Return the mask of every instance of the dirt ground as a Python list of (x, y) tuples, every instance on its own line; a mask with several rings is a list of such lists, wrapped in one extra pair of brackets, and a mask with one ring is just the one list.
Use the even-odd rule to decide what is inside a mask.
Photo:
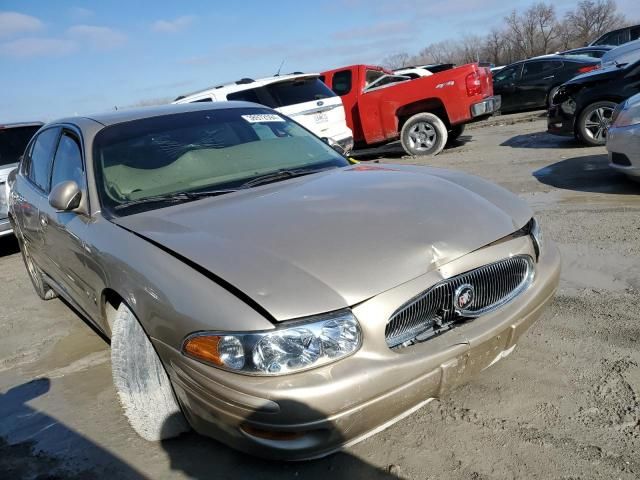
[(373, 479), (377, 478), (454, 479), (552, 478), (557, 479), (640, 479), (640, 326), (638, 310), (640, 290), (640, 186), (608, 169), (604, 148), (583, 148), (571, 140), (545, 134), (545, 121), (538, 113), (499, 117), (467, 129), (461, 139), (437, 157), (423, 160), (403, 157), (394, 147), (366, 155), (370, 162), (383, 155), (391, 162), (427, 164), (465, 171), (494, 181), (526, 199), (535, 211), (547, 237), (558, 242), (563, 258), (562, 282), (556, 300), (508, 358), (485, 371), (467, 385), (430, 404), (385, 431), (349, 449), (319, 461), (285, 464), (258, 460), (236, 452), (212, 440), (191, 434), (163, 443), (148, 443), (135, 435), (122, 415), (111, 380), (108, 345), (61, 301), (40, 302), (32, 290), (14, 240), (0, 239), (0, 471), (0, 478), (250, 478)]

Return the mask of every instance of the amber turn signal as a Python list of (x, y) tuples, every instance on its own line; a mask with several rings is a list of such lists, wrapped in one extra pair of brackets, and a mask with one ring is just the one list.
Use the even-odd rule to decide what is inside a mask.
[(221, 337), (217, 336), (193, 336), (186, 340), (183, 347), (184, 353), (189, 356), (207, 362), (212, 363), (218, 366), (224, 366), (224, 363), (220, 357), (218, 346)]

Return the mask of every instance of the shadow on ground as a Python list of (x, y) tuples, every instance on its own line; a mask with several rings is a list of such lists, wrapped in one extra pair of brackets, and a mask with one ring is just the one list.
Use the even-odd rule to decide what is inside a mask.
[[(88, 438), (29, 404), (33, 400), (48, 393), (51, 387), (51, 379), (39, 378), (0, 393), (0, 478), (49, 480), (66, 479), (141, 479), (153, 477), (147, 472), (141, 472)], [(213, 440), (194, 433), (188, 433), (174, 439), (155, 444), (149, 443), (149, 454), (161, 447), (168, 456), (170, 472), (162, 472), (162, 479), (171, 476), (199, 479), (241, 479), (245, 478), (266, 479), (327, 479), (335, 480), (352, 479), (398, 479), (396, 475), (377, 468), (347, 453), (339, 453), (320, 460), (290, 463), (264, 460), (241, 453)], [(139, 464), (145, 465), (145, 459), (141, 458)]]
[(533, 176), (542, 183), (557, 188), (585, 192), (639, 195), (640, 191), (640, 184), (631, 181), (624, 175), (612, 169), (608, 165), (607, 154), (576, 157), (560, 161), (533, 172)]
[(18, 243), (14, 235), (10, 234), (11, 235), (5, 235), (0, 238), (0, 257), (14, 254), (19, 253), (19, 248)]
[[(375, 147), (360, 149), (354, 151), (349, 155), (357, 160), (364, 161), (386, 158), (396, 158), (408, 157), (398, 140), (394, 142)], [(455, 140), (451, 140), (445, 145), (444, 152), (452, 148), (461, 147), (472, 141), (472, 135), (462, 135)]]
[(579, 142), (574, 137), (566, 137), (554, 135), (544, 132), (537, 132), (517, 135), (512, 137), (500, 144), (500, 146), (505, 146), (513, 148), (528, 149), (538, 149), (569, 148), (591, 148)]

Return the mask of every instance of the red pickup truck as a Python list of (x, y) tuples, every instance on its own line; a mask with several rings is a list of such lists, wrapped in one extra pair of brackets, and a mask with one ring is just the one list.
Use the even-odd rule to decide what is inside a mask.
[(465, 124), (491, 115), (500, 108), (500, 96), (493, 96), (493, 83), (490, 71), (475, 64), (468, 64), (423, 77), (412, 79), (394, 73), (379, 66), (355, 65), (322, 72), (321, 79), (342, 99), (348, 125), (352, 130), (356, 146), (370, 146), (400, 139), (403, 148), (409, 155), (435, 155), (443, 149), (448, 139), (461, 135)]

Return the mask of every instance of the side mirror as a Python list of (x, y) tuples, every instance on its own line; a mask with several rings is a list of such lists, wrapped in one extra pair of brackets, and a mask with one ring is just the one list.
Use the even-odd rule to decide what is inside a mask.
[(344, 148), (330, 138), (326, 137), (322, 137), (321, 140), (324, 142), (341, 155), (346, 157), (346, 152)]
[(75, 181), (65, 181), (56, 185), (51, 191), (48, 198), (49, 200), (49, 204), (58, 211), (70, 211), (79, 207), (82, 196), (82, 193), (78, 185)]

